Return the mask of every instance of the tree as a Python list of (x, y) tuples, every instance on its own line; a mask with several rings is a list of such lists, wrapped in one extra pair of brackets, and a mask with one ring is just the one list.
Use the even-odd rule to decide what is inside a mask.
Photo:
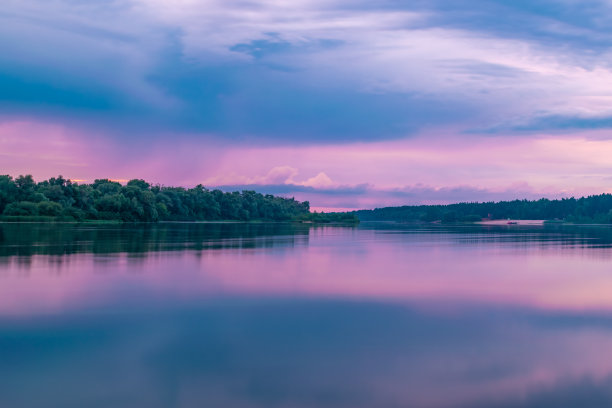
[(35, 189), (36, 185), (33, 179), (32, 175), (20, 175), (15, 179), (15, 183), (17, 187), (17, 198), (21, 201), (25, 201), (31, 199)]
[(7, 175), (0, 175), (0, 214), (5, 210), (6, 205), (17, 200), (18, 189), (17, 185), (14, 181), (11, 176)]
[(62, 207), (59, 203), (50, 201), (42, 201), (37, 204), (38, 210), (38, 214), (42, 215), (51, 216), (59, 216), (62, 212)]
[(146, 190), (150, 188), (150, 184), (145, 181), (141, 179), (133, 179), (129, 181), (128, 180), (127, 186), (131, 186), (136, 187), (142, 190)]
[(124, 185), (108, 179), (96, 179), (92, 184), (79, 184), (60, 176), (44, 180), (36, 184), (31, 175), (21, 176), (14, 180), (9, 176), (0, 176), (0, 209), (4, 215), (34, 215), (71, 217), (75, 219), (99, 219), (153, 222), (159, 220), (249, 220), (253, 219), (288, 220), (309, 214), (309, 203), (248, 191), (236, 192), (210, 191), (200, 184), (193, 188), (153, 186), (142, 179), (132, 179)]
[(7, 205), (3, 212), (3, 215), (14, 216), (31, 216), (38, 215), (38, 207), (36, 203), (25, 201), (20, 201), (18, 202), (14, 202)]

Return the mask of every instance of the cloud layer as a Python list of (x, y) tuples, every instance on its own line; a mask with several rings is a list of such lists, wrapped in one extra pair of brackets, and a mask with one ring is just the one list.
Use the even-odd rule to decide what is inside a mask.
[(433, 125), (452, 124), (459, 132), (474, 129), (509, 129), (529, 127), (559, 129), (582, 128), (586, 120), (591, 127), (610, 128), (612, 76), (609, 72), (612, 38), (607, 29), (612, 10), (607, 2), (544, 1), (539, 3), (474, 0), (450, 4), (440, 1), (384, 2), (376, 7), (366, 2), (326, 1), (292, 2), (290, 6), (270, 0), (231, 3), (209, 0), (168, 2), (157, 0), (126, 0), (90, 2), (76, 6), (69, 0), (48, 1), (9, 1), (0, 17), (2, 21), (0, 82), (3, 90), (2, 103), (5, 112), (93, 122), (121, 134), (131, 130), (151, 137), (160, 130), (184, 134), (203, 132), (234, 140), (270, 140), (287, 144), (403, 137)]
[[(541, 154), (537, 163), (520, 163), (521, 176), (484, 166), (479, 171), (491, 175), (487, 182), (454, 162), (437, 164), (435, 181), (425, 177), (403, 181), (382, 182), (379, 176), (364, 175), (347, 178), (336, 170), (345, 158), (319, 160), (317, 168), (301, 162), (266, 163), (267, 157), (238, 157), (254, 166), (222, 171), (218, 164), (225, 157), (261, 147), (295, 149), (361, 145), (366, 164), (344, 162), (345, 170), (356, 165), (374, 175), (387, 164), (368, 157), (371, 144), (397, 143), (398, 153), (412, 156), (406, 142), (429, 143), (430, 149), (467, 143), (475, 147), (465, 158), (484, 152), (477, 143), (513, 147), (515, 139), (542, 140), (553, 137), (567, 151), (575, 140), (609, 139), (612, 126), (612, 36), (607, 29), (612, 19), (612, 4), (602, 0), (527, 1), (465, 0), (454, 2), (436, 0), (367, 2), (336, 0), (297, 1), (287, 4), (272, 0), (228, 2), (216, 0), (104, 0), (76, 4), (72, 1), (7, 0), (0, 15), (0, 140), (5, 148), (0, 163), (6, 173), (35, 172), (38, 163), (21, 159), (19, 148), (10, 143), (16, 125), (42, 129), (63, 129), (81, 150), (59, 152), (51, 161), (64, 163), (66, 168), (88, 169), (71, 175), (84, 179), (108, 166), (128, 173), (117, 177), (128, 178), (172, 168), (176, 177), (156, 177), (156, 182), (183, 183), (217, 180), (216, 184), (280, 184), (285, 184), (284, 174), (266, 175), (272, 168), (287, 166), (304, 175), (296, 184), (329, 191), (336, 179), (341, 185), (375, 185), (377, 189), (401, 189), (421, 183), (436, 189), (474, 188), (499, 191), (524, 181), (540, 189), (542, 178), (553, 179), (556, 173), (540, 168), (555, 156)], [(57, 133), (32, 134), (23, 131), (17, 137), (36, 146), (55, 143)], [(556, 190), (588, 190), (586, 183), (553, 183)], [(385, 175), (394, 180), (398, 171), (410, 174), (412, 166), (408, 162)], [(98, 164), (90, 163), (82, 146), (94, 151)], [(64, 169), (59, 165), (54, 172), (39, 171), (45, 178)], [(464, 172), (468, 177), (457, 182), (453, 176)], [(605, 186), (602, 176), (594, 187)], [(589, 157), (581, 162), (589, 168)]]

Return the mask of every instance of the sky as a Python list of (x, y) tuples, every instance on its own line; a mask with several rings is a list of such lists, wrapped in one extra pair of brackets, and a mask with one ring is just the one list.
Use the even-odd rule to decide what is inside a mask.
[(612, 192), (612, 2), (608, 0), (419, 0), (408, 1), (314, 0), (236, 0), (3, 0), (0, 16), (0, 174), (32, 174), (38, 180), (59, 175), (88, 183), (97, 178), (127, 179), (142, 178), (154, 183), (190, 187), (198, 184), (228, 190), (250, 189), (310, 201), (313, 208), (327, 210), (383, 207), (390, 205), (568, 197)]

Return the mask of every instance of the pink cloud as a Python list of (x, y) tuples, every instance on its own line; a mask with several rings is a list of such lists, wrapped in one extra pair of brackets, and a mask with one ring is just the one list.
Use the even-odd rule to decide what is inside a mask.
[(323, 171), (314, 176), (299, 184), (316, 188), (327, 188), (337, 186)]
[(117, 140), (84, 126), (68, 126), (54, 123), (22, 120), (0, 122), (0, 169), (2, 173), (14, 176), (21, 174), (31, 174), (38, 180), (56, 176), (60, 174), (68, 178), (92, 183), (95, 178), (108, 178), (120, 180), (128, 180), (134, 178), (143, 178), (156, 183), (191, 186), (201, 183), (205, 174), (210, 174), (222, 151), (211, 146), (207, 141), (195, 144), (187, 141), (172, 140), (153, 143), (135, 143)]
[(168, 139), (150, 143), (124, 143), (83, 127), (70, 127), (51, 123), (16, 120), (0, 123), (0, 164), (3, 173), (14, 175), (31, 173), (39, 180), (58, 175), (89, 182), (97, 178), (127, 179), (140, 178), (167, 185), (193, 186), (200, 183), (212, 188), (216, 186), (245, 186), (262, 191), (271, 186), (286, 186), (271, 192), (292, 195), (299, 199), (309, 200), (314, 208), (337, 209), (371, 208), (388, 205), (524, 198), (575, 196), (610, 192), (612, 141), (601, 138), (601, 132), (592, 131), (581, 136), (542, 136), (535, 138), (463, 136), (450, 137), (448, 133), (425, 135), (416, 138), (372, 143), (350, 143), (339, 145), (286, 146), (276, 147), (233, 146), (211, 142), (212, 138)]

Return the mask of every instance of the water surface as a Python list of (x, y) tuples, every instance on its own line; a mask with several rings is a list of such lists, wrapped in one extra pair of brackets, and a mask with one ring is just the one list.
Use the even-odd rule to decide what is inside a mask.
[(0, 224), (0, 407), (205, 407), (612, 407), (612, 251), (612, 228), (596, 226), (411, 226), (373, 223), (351, 228), (279, 224), (182, 224), (99, 226), (35, 224)]

